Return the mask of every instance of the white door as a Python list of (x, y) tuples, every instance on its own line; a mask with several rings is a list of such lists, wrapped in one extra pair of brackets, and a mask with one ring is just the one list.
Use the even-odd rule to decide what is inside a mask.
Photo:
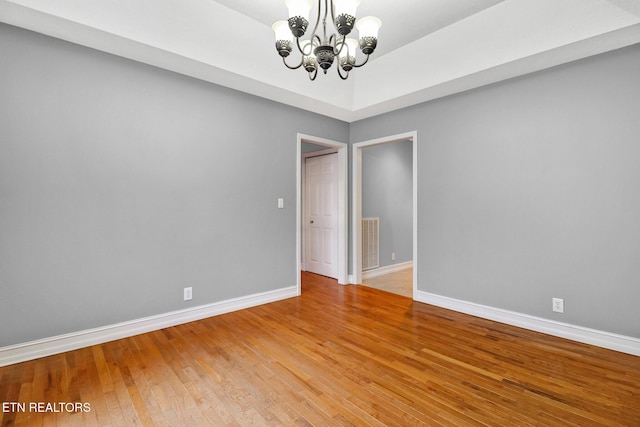
[(337, 278), (338, 217), (338, 182), (337, 175), (338, 157), (336, 153), (306, 159), (305, 168), (305, 185), (306, 211), (305, 217), (306, 225), (306, 234), (305, 267), (307, 271), (330, 277)]

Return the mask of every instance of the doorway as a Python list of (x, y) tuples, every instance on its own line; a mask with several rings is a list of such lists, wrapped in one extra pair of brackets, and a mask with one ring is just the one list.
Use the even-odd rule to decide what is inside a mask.
[(336, 254), (337, 280), (339, 284), (348, 284), (348, 200), (348, 180), (347, 176), (348, 166), (348, 144), (303, 134), (297, 134), (297, 141), (296, 172), (297, 177), (296, 190), (297, 207), (296, 211), (296, 250), (297, 294), (301, 294), (301, 272), (305, 267), (304, 262), (306, 254), (304, 244), (305, 240), (304, 211), (305, 167), (305, 159), (310, 156), (304, 153), (303, 145), (311, 144), (325, 148), (325, 153), (336, 153), (337, 157), (336, 175), (337, 183), (337, 241)]
[(412, 196), (413, 205), (412, 220), (412, 259), (413, 263), (412, 280), (412, 294), (415, 298), (417, 287), (417, 278), (418, 276), (417, 261), (417, 160), (417, 131), (410, 132), (376, 139), (353, 144), (352, 175), (353, 182), (352, 213), (352, 231), (353, 253), (352, 263), (353, 267), (353, 273), (351, 283), (363, 284), (363, 267), (362, 256), (363, 252), (362, 237), (363, 233), (362, 228), (362, 196), (363, 192), (362, 183), (362, 150), (369, 147), (403, 141), (411, 141), (412, 145), (412, 179), (413, 183)]

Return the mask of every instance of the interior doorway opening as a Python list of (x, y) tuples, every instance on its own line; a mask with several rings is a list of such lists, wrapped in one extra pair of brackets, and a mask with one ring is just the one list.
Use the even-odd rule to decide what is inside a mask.
[[(305, 152), (308, 145), (318, 146), (323, 153), (337, 153), (337, 161), (336, 175), (337, 183), (337, 245), (336, 249), (337, 257), (337, 280), (339, 284), (348, 284), (348, 187), (348, 144), (303, 134), (297, 134), (297, 160), (296, 165), (297, 175), (296, 196), (297, 200), (296, 215), (296, 262), (297, 294), (301, 295), (301, 272), (305, 267), (305, 232), (304, 215), (305, 161), (307, 157), (314, 156)], [(319, 150), (313, 150), (316, 156)]]
[(353, 256), (352, 261), (353, 271), (350, 283), (363, 284), (363, 266), (362, 257), (363, 251), (362, 238), (363, 234), (362, 225), (362, 196), (363, 192), (362, 183), (362, 150), (368, 147), (404, 141), (411, 141), (412, 145), (412, 200), (413, 204), (412, 221), (412, 260), (413, 264), (412, 281), (412, 294), (415, 299), (418, 273), (417, 262), (417, 161), (417, 131), (405, 133), (361, 142), (353, 144), (352, 175), (353, 182), (352, 189), (352, 228)]

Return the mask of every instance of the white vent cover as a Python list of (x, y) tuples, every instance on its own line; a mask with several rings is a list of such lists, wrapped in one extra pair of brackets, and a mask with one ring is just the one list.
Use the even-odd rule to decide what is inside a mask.
[(379, 267), (379, 217), (373, 217), (371, 218), (362, 218), (362, 271), (373, 269)]

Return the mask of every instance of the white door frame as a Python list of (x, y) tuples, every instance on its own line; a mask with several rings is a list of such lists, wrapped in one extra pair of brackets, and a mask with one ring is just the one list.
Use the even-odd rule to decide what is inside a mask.
[(413, 294), (415, 299), (417, 287), (417, 191), (417, 176), (418, 172), (417, 167), (417, 131), (413, 131), (405, 133), (389, 136), (361, 142), (353, 144), (352, 161), (352, 177), (353, 181), (352, 190), (353, 194), (352, 203), (352, 214), (353, 272), (350, 282), (353, 284), (362, 284), (362, 149), (368, 147), (383, 144), (409, 140), (412, 141), (413, 151), (413, 224)]
[(338, 283), (344, 285), (348, 284), (348, 188), (348, 145), (345, 143), (298, 133), (297, 138), (296, 177), (296, 262), (297, 294), (301, 295), (301, 287), (302, 245), (302, 224), (303, 206), (302, 189), (304, 156), (302, 154), (302, 143), (306, 142), (327, 147), (335, 150), (338, 155), (338, 248), (337, 253)]

